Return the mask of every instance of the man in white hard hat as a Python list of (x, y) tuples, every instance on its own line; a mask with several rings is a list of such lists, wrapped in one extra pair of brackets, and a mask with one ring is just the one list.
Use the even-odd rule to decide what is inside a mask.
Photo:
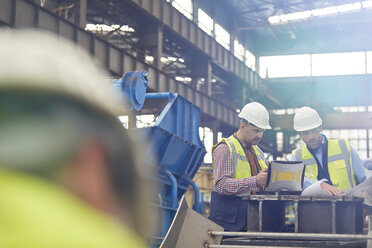
[(211, 200), (210, 219), (223, 227), (228, 231), (242, 231), (246, 228), (247, 212), (247, 202), (242, 200), (242, 196), (261, 190), (266, 183), (267, 177), (267, 165), (263, 153), (257, 145), (262, 138), (265, 129), (271, 129), (269, 122), (269, 114), (266, 108), (258, 102), (252, 102), (245, 105), (239, 114), (240, 124), (238, 131), (229, 137), (223, 139), (212, 148), (213, 170), (213, 176), (214, 182)]
[(304, 188), (322, 179), (321, 186), (322, 190), (331, 195), (340, 195), (345, 190), (353, 187), (360, 183), (366, 179), (363, 168), (363, 164), (356, 151), (350, 145), (347, 139), (328, 140), (326, 136), (322, 134), (322, 121), (317, 111), (309, 107), (303, 107), (294, 115), (294, 128), (305, 143), (302, 147), (292, 151), (295, 160), (300, 160), (304, 161), (306, 165)]
[(146, 247), (140, 236), (144, 234), (148, 221), (147, 202), (144, 196), (139, 148), (111, 110), (117, 103), (113, 101), (115, 92), (105, 80), (109, 76), (92, 59), (85, 51), (68, 41), (50, 33), (33, 30), (22, 30), (0, 29), (0, 210), (0, 247), (37, 247), (41, 248), (56, 247), (100, 248), (105, 247)]

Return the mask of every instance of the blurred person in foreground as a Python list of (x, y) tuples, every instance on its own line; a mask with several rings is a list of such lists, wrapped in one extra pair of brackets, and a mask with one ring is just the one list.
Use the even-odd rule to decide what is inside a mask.
[(87, 53), (68, 41), (50, 33), (33, 30), (22, 30), (0, 29), (0, 246), (9, 248), (16, 247), (80, 247), (111, 247), (145, 247), (142, 239), (148, 232), (148, 205), (142, 177), (143, 172), (137, 145), (112, 112), (112, 108), (117, 104), (109, 83), (104, 80), (109, 76), (94, 63)]
[(304, 188), (305, 188), (319, 181), (322, 190), (329, 195), (339, 195), (343, 194), (345, 190), (352, 188), (366, 180), (362, 161), (356, 151), (350, 145), (348, 139), (328, 140), (326, 136), (322, 133), (322, 120), (317, 111), (309, 107), (303, 107), (294, 115), (294, 127), (305, 144), (301, 147), (292, 151), (293, 156), (291, 160), (304, 161), (306, 165), (305, 173)]

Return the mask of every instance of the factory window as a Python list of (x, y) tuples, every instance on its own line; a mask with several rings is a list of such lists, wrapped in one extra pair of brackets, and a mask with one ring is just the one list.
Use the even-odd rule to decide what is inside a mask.
[(366, 106), (337, 106), (339, 107), (334, 107), (335, 112), (336, 111), (343, 112), (366, 112), (367, 110)]
[(135, 30), (131, 26), (127, 25), (120, 25), (116, 24), (112, 25), (100, 24), (86, 24), (85, 30), (90, 31), (94, 33), (98, 33), (103, 34), (110, 32), (113, 33), (117, 33), (123, 35), (127, 33), (133, 33)]
[(295, 55), (273, 56), (268, 56), (260, 57), (260, 76), (263, 78), (293, 77), (310, 76), (310, 63), (311, 59), (309, 54), (305, 54), (301, 55)]
[(212, 18), (201, 9), (198, 9), (198, 27), (200, 28), (207, 33), (207, 34), (212, 36), (213, 27), (214, 23)]
[(243, 45), (237, 40), (234, 40), (234, 55), (239, 59), (242, 61), (244, 61), (245, 49)]
[(129, 121), (128, 116), (118, 116), (118, 117), (124, 128), (128, 129), (128, 123)]
[(367, 53), (366, 51), (367, 68), (367, 72), (368, 74), (372, 74), (372, 51), (368, 51)]
[[(339, 130), (333, 129), (335, 130), (323, 130), (323, 134), (325, 134), (326, 135), (328, 139), (335, 139), (346, 138), (348, 139), (350, 144), (356, 151), (362, 160), (366, 159), (368, 154), (367, 145), (367, 130), (363, 129), (343, 129)], [(371, 145), (371, 140), (370, 143)]]
[(215, 24), (215, 31), (216, 41), (219, 43), (228, 50), (230, 49), (230, 35), (221, 25), (217, 24)]
[(191, 0), (173, 0), (172, 2), (172, 6), (178, 10), (181, 13), (189, 19), (192, 20), (193, 18), (193, 5)]
[(256, 70), (256, 59), (255, 55), (248, 50), (245, 50), (245, 62), (246, 66), (250, 68), (254, 71)]
[(276, 109), (272, 110), (275, 115), (283, 115), (287, 114), (289, 115), (294, 114), (300, 109), (298, 108), (289, 108), (285, 109)]
[(312, 54), (312, 75), (315, 76), (340, 75), (344, 75), (363, 74), (365, 73), (365, 52), (353, 52), (351, 53), (339, 53), (317, 54)]
[(291, 22), (296, 21), (306, 20), (315, 17), (320, 17), (334, 15), (341, 13), (354, 12), (359, 11), (363, 9), (372, 7), (372, 1), (357, 1), (359, 2), (350, 3), (322, 8), (299, 12), (295, 12), (287, 14), (272, 16), (269, 17), (268, 20), (271, 24), (278, 24)]
[(154, 126), (156, 118), (155, 115), (139, 115), (137, 116), (136, 117), (136, 127), (139, 128)]
[(199, 135), (201, 140), (205, 147), (207, 153), (206, 154), (204, 157), (204, 163), (209, 164), (213, 163), (212, 162), (212, 156), (211, 152), (213, 144), (213, 134), (212, 130), (206, 127), (199, 127)]
[(282, 152), (283, 150), (283, 132), (277, 132), (276, 135), (277, 147), (277, 151)]
[(368, 130), (369, 142), (369, 152), (368, 150), (369, 154), (367, 154), (368, 159), (369, 158), (372, 157), (372, 152), (370, 151), (372, 147), (372, 129), (370, 129)]

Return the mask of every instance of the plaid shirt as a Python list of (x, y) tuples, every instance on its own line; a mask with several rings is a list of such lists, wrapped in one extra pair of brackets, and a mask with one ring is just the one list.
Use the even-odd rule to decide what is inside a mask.
[[(222, 141), (214, 150), (212, 155), (213, 165), (213, 173), (215, 185), (215, 190), (219, 193), (232, 195), (236, 194), (245, 193), (252, 191), (258, 190), (259, 188), (256, 183), (256, 175), (248, 178), (236, 179), (234, 177), (234, 172), (232, 164), (232, 160), (230, 154), (228, 146)], [(241, 142), (243, 148), (246, 152), (250, 152), (248, 148)]]

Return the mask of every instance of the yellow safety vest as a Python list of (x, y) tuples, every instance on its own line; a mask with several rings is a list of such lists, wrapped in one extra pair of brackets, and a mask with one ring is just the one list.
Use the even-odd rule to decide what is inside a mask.
[[(356, 185), (354, 176), (354, 172), (352, 167), (352, 163), (351, 152), (349, 143), (347, 139), (342, 139), (338, 140), (328, 140), (328, 171), (332, 182), (335, 187), (341, 190), (344, 190), (355, 186)], [(305, 162), (306, 166), (305, 177), (317, 180), (318, 172), (318, 168), (316, 160), (309, 150), (307, 149), (306, 145), (303, 145), (302, 148), (296, 149), (291, 152), (296, 158), (297, 160), (301, 160)]]
[(120, 224), (115, 220), (91, 207), (73, 195), (52, 183), (34, 176), (19, 172), (8, 170), (0, 169), (0, 247), (13, 248), (33, 247), (42, 248), (65, 248), (69, 247), (90, 248), (100, 248), (104, 247), (117, 248), (129, 247), (138, 248), (143, 248), (147, 246), (128, 228)]
[[(212, 147), (212, 153), (215, 148), (222, 142), (226, 143), (229, 149), (231, 158), (232, 160), (232, 164), (234, 171), (234, 178), (239, 179), (244, 178), (251, 177), (251, 168), (248, 159), (245, 154), (244, 150), (238, 139), (232, 135), (228, 138), (223, 138), (219, 143)], [(260, 168), (263, 169), (267, 168), (267, 165), (263, 153), (258, 146), (253, 146)]]

